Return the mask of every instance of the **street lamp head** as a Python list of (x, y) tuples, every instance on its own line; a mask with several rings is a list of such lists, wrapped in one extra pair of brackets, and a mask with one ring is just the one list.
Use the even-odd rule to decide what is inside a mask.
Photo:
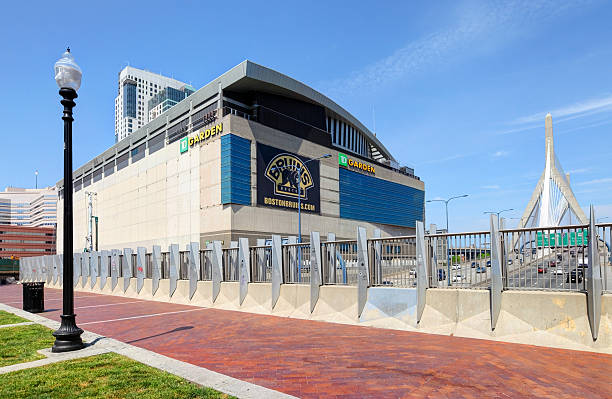
[(321, 158), (323, 159), (330, 158), (333, 156), (330, 154), (324, 154)]
[(54, 67), (55, 79), (60, 89), (65, 88), (72, 89), (77, 92), (80, 87), (81, 83), (82, 72), (79, 66), (75, 62), (69, 48), (67, 48), (66, 52), (62, 54), (62, 57), (55, 63)]

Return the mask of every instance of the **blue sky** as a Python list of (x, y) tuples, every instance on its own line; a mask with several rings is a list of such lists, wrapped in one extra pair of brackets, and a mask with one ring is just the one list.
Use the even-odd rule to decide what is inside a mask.
[[(52, 71), (53, 64), (68, 44), (85, 74), (74, 114), (74, 163), (76, 168), (114, 144), (114, 99), (117, 94), (117, 74), (127, 63), (185, 81), (198, 88), (245, 59), (276, 69), (326, 94), (372, 129), (401, 163), (414, 167), (426, 185), (427, 200), (469, 193), (469, 197), (450, 203), (450, 230), (487, 229), (485, 211), (515, 208), (507, 216), (520, 217), (544, 166), (544, 114), (553, 114), (556, 153), (566, 172), (571, 172), (572, 186), (582, 208), (594, 203), (599, 217), (612, 216), (612, 4), (598, 1), (530, 1), (493, 1), (383, 2), (376, 6), (371, 2), (272, 2), (155, 2), (64, 2), (12, 2), (4, 6), (2, 74), (5, 94), (0, 100), (3, 112), (3, 151), (0, 186), (34, 186), (34, 170), (39, 169), (39, 185), (53, 185), (63, 175), (61, 107)], [(427, 223), (445, 224), (443, 205), (434, 203), (427, 206)]]

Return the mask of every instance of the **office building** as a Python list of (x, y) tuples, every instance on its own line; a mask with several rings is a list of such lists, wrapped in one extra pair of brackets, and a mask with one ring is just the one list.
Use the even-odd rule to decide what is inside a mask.
[(57, 191), (55, 187), (50, 187), (38, 189), (31, 189), (12, 187), (7, 187), (4, 192), (0, 192), (0, 224), (6, 224), (18, 226), (39, 227), (44, 227), (55, 228), (57, 221)]
[[(410, 168), (402, 167), (378, 138), (350, 113), (321, 93), (283, 74), (245, 60), (164, 113), (165, 117), (155, 119), (74, 171), (74, 248), (84, 247), (88, 229), (86, 191), (97, 192), (93, 212), (98, 218), (99, 249), (160, 245), (165, 248), (172, 243), (179, 243), (182, 249), (190, 242), (199, 242), (202, 248), (211, 240), (221, 240), (226, 245), (240, 237), (248, 237), (251, 243), (277, 233), (285, 237), (298, 235), (298, 194), (301, 202), (301, 232), (306, 240), (310, 231), (318, 231), (323, 237), (333, 232), (338, 239), (355, 237), (358, 225), (366, 227), (371, 235), (378, 228), (382, 235), (414, 234), (416, 221), (424, 220), (424, 184)], [(62, 246), (61, 206), (58, 228), (58, 248)], [(57, 183), (62, 200), (63, 181)], [(315, 160), (325, 154), (330, 154), (330, 158)], [(301, 164), (302, 174), (298, 176), (297, 169)]]
[(196, 91), (190, 86), (186, 85), (179, 89), (175, 89), (171, 87), (168, 87), (159, 92), (148, 102), (149, 116), (149, 121), (154, 119)]
[[(121, 141), (149, 122), (149, 101), (165, 90), (166, 92), (176, 94), (175, 98), (179, 98), (179, 96), (168, 88), (178, 91), (182, 94), (194, 91), (190, 86), (183, 82), (144, 70), (139, 69), (127, 66), (119, 73), (118, 82), (118, 94), (115, 100), (115, 142)], [(165, 103), (169, 105), (170, 101)]]
[(17, 259), (25, 257), (48, 255), (52, 255), (56, 253), (56, 243), (55, 228), (43, 227), (31, 227), (8, 225), (0, 225), (0, 258), (9, 259)]

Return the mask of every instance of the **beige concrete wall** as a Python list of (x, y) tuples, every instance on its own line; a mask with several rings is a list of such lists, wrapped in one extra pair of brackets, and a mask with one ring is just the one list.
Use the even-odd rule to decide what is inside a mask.
[[(189, 151), (179, 157), (179, 142), (175, 142), (108, 176), (76, 192), (73, 197), (74, 231), (74, 252), (82, 251), (86, 244), (85, 238), (88, 230), (87, 219), (87, 200), (85, 192), (90, 191), (98, 194), (93, 203), (93, 212), (99, 219), (99, 250), (143, 246), (151, 250), (152, 245), (160, 245), (165, 249), (172, 243), (179, 243), (182, 249), (188, 242), (199, 240), (200, 230), (199, 218), (200, 214), (200, 151)], [(58, 235), (57, 250), (63, 249), (63, 198), (58, 205)]]

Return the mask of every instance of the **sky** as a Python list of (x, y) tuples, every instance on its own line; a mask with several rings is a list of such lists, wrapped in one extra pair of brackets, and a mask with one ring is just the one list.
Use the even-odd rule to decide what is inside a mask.
[[(246, 58), (290, 76), (332, 98), (373, 131), (401, 164), (413, 167), (426, 186), (426, 200), (469, 194), (448, 204), (450, 231), (487, 230), (489, 217), (482, 212), (515, 209), (503, 214), (509, 218), (520, 218), (544, 168), (544, 116), (549, 111), (553, 117), (556, 155), (571, 178), (571, 184), (580, 205), (586, 210), (592, 203), (599, 219), (612, 216), (612, 3), (601, 1), (476, 1), (396, 2), (320, 1), (212, 2), (197, 1), (11, 2), (4, 5), (0, 31), (4, 57), (0, 68), (5, 94), (0, 99), (3, 118), (0, 190), (7, 186), (34, 187), (37, 169), (39, 186), (54, 185), (63, 175), (63, 137), (60, 99), (53, 75), (53, 65), (68, 45), (84, 74), (74, 114), (73, 145), (75, 169), (114, 144), (114, 99), (117, 95), (117, 74), (126, 64), (183, 80), (198, 89)], [(446, 225), (443, 203), (426, 203), (426, 224)]]

